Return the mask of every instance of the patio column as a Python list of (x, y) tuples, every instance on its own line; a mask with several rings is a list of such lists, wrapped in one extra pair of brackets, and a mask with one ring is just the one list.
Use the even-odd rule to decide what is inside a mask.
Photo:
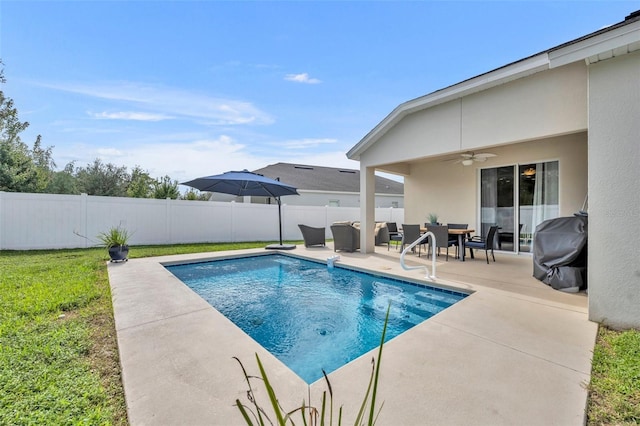
[(375, 249), (375, 237), (374, 233), (375, 213), (375, 168), (369, 167), (365, 167), (361, 162), (360, 177), (360, 219), (361, 223), (360, 232), (360, 249), (361, 253), (373, 253)]
[(588, 192), (589, 233), (588, 240), (588, 269), (589, 319), (617, 329), (640, 328), (640, 269), (638, 265), (638, 250), (636, 238), (640, 232), (640, 216), (637, 209), (640, 204), (640, 194), (637, 190), (637, 171), (640, 155), (638, 140), (640, 124), (637, 118), (640, 114), (640, 82), (638, 78), (640, 70), (640, 51), (594, 63), (589, 69)]

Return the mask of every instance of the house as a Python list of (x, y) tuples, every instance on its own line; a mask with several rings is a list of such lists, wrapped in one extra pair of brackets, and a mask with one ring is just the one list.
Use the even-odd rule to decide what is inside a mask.
[(589, 318), (615, 328), (640, 328), (640, 262), (635, 237), (640, 234), (640, 193), (637, 189), (637, 171), (640, 164), (640, 10), (618, 23), (542, 52), (399, 105), (347, 153), (348, 158), (360, 161), (362, 228), (370, 231), (361, 233), (361, 251), (374, 251), (373, 227), (375, 200), (374, 172), (381, 171), (405, 176), (405, 223), (422, 223), (429, 212), (437, 212), (442, 222), (466, 223), (480, 232), (496, 222), (511, 239), (501, 248), (516, 255), (529, 255), (532, 233), (542, 220), (589, 210), (588, 275)]
[[(360, 207), (360, 170), (284, 163), (280, 162), (252, 171), (273, 179), (279, 178), (281, 181), (297, 188), (300, 195), (283, 198), (282, 202), (291, 205), (343, 207)], [(403, 196), (403, 183), (379, 176), (375, 176), (375, 207), (389, 207), (400, 208), (404, 207)], [(265, 203), (271, 202), (263, 197), (250, 197), (250, 202)], [(214, 200), (221, 200), (222, 198), (214, 194)]]

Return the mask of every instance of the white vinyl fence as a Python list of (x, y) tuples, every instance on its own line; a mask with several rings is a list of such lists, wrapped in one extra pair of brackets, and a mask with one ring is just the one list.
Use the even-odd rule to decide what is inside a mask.
[[(214, 242), (277, 241), (279, 237), (278, 230), (278, 205), (252, 204), (248, 203), (145, 199), (97, 196), (17, 193), (0, 192), (0, 250), (14, 250), (80, 248), (98, 245), (96, 235), (112, 227), (120, 226), (132, 233), (130, 245), (139, 245)], [(359, 220), (360, 208), (350, 207), (290, 206), (283, 197), (282, 214), (283, 240), (303, 240), (297, 224), (326, 228), (327, 238), (331, 238), (330, 226), (334, 221)], [(376, 221), (403, 222), (404, 208), (378, 208), (375, 214)]]

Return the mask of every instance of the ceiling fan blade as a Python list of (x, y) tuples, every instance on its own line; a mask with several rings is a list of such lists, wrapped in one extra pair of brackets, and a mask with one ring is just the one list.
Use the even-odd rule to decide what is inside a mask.
[(479, 154), (475, 154), (475, 158), (478, 159), (482, 158), (482, 159), (486, 160), (488, 158), (495, 157), (496, 155), (497, 154), (487, 153), (477, 153)]

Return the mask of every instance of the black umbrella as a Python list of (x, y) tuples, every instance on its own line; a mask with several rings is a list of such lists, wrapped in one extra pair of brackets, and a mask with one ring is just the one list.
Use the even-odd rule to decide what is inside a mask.
[(280, 197), (286, 195), (299, 195), (296, 188), (283, 183), (278, 180), (271, 179), (259, 174), (244, 170), (242, 171), (232, 171), (217, 175), (198, 178), (181, 184), (187, 185), (202, 191), (225, 193), (240, 196), (257, 196), (272, 197), (276, 198), (278, 204), (280, 244), (275, 244), (265, 247), (268, 249), (293, 249), (296, 245), (282, 244), (282, 231), (281, 204)]

